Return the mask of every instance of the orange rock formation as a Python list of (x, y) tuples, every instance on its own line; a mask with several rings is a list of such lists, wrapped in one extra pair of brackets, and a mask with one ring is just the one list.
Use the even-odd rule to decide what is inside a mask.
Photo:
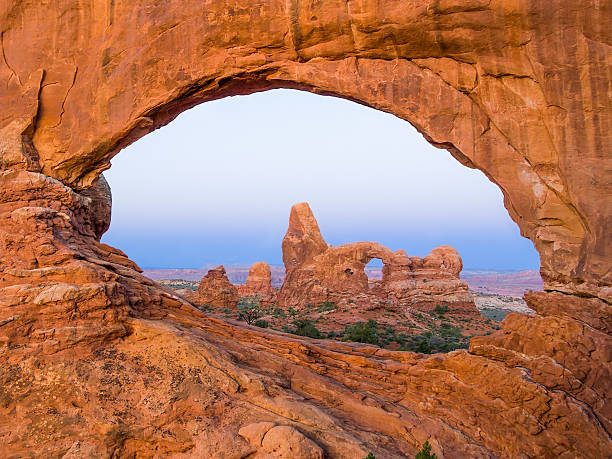
[[(447, 0), (431, 2), (408, 0), (298, 2), (292, 1), (241, 2), (181, 0), (10, 2), (0, 1), (0, 405), (0, 455), (4, 457), (139, 457), (180, 455), (205, 458), (213, 449), (220, 458), (265, 454), (283, 447), (276, 429), (264, 446), (255, 445), (242, 428), (264, 422), (296, 429), (283, 438), (299, 449), (313, 441), (329, 458), (410, 457), (427, 438), (440, 458), (489, 457), (588, 458), (612, 456), (612, 367), (610, 183), (611, 106), (609, 96), (611, 8), (600, 0)], [(351, 99), (410, 121), (433, 144), (445, 149), (466, 166), (481, 169), (503, 191), (506, 209), (540, 254), (544, 291), (525, 297), (536, 315), (509, 314), (498, 333), (473, 339), (469, 350), (428, 357), (359, 345), (306, 339), (221, 321), (206, 316), (169, 291), (147, 280), (122, 252), (98, 241), (108, 222), (108, 199), (99, 175), (122, 148), (200, 102), (274, 88), (294, 88)]]
[(237, 287), (231, 284), (226, 274), (225, 268), (222, 265), (210, 270), (201, 280), (198, 289), (196, 302), (199, 304), (212, 306), (221, 308), (236, 309), (239, 301), (239, 296)]
[[(379, 244), (372, 242), (361, 242), (331, 247), (324, 241), (317, 222), (308, 204), (302, 203), (292, 206), (288, 229), (282, 244), (286, 273), (286, 277), (277, 297), (277, 304), (282, 307), (301, 308), (308, 304), (316, 305), (329, 301), (349, 307), (372, 308), (411, 308), (430, 311), (438, 304), (448, 305), (456, 311), (471, 314), (478, 314), (474, 301), (466, 283), (460, 280), (459, 275), (462, 269), (462, 261), (456, 250), (448, 246), (437, 247), (425, 259), (407, 256), (403, 250), (394, 252)], [(364, 270), (366, 265), (373, 259), (381, 259), (384, 265), (382, 281), (369, 280)]]
[(264, 262), (256, 262), (251, 267), (245, 284), (238, 286), (238, 292), (241, 297), (248, 296), (256, 296), (265, 301), (271, 301), (276, 293), (275, 289), (271, 286), (271, 270), (269, 265)]

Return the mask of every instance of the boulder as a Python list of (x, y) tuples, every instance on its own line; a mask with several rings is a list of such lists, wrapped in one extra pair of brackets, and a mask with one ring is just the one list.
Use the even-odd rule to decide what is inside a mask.
[(291, 426), (283, 425), (277, 425), (272, 422), (261, 422), (248, 425), (240, 429), (238, 433), (262, 453), (269, 455), (270, 459), (323, 459), (325, 454), (322, 448), (295, 428)]

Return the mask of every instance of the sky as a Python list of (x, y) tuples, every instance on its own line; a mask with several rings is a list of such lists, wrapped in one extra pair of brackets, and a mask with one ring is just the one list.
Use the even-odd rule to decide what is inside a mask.
[(282, 265), (281, 241), (287, 229), (291, 205), (305, 201), (310, 204), (326, 241), (333, 245), (361, 241), (376, 241), (394, 250), (404, 249), (409, 255), (424, 256), (438, 245), (452, 245), (458, 250), (467, 269), (538, 269), (539, 258), (530, 241), (520, 236), (518, 227), (504, 209), (501, 191), (480, 172), (461, 165), (448, 151), (432, 147), (409, 123), (394, 116), (349, 101), (292, 90), (275, 90), (244, 96), (236, 96), (205, 103), (186, 111), (165, 127), (151, 133), (124, 149), (112, 161), (112, 167), (104, 173), (114, 194), (111, 227), (101, 240), (120, 249), (143, 268), (197, 268), (213, 265), (247, 265), (259, 260), (275, 265)]

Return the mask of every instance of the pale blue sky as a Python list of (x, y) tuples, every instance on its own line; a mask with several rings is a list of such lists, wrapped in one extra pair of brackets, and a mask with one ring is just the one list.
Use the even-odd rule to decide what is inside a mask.
[(501, 191), (480, 172), (464, 167), (445, 150), (433, 148), (408, 122), (353, 102), (291, 90), (277, 90), (246, 96), (238, 96), (205, 103), (185, 112), (167, 126), (140, 139), (113, 159), (112, 168), (104, 173), (113, 191), (112, 225), (102, 240), (124, 251), (143, 268), (196, 268), (210, 263), (247, 264), (260, 260), (282, 265), (281, 244), (292, 203), (309, 201), (326, 241), (334, 245), (365, 240), (380, 242), (394, 250), (403, 249), (410, 255), (424, 256), (437, 245), (453, 245), (460, 253), (467, 268), (538, 269), (538, 256), (529, 240), (521, 237), (516, 223), (512, 222), (503, 206)]

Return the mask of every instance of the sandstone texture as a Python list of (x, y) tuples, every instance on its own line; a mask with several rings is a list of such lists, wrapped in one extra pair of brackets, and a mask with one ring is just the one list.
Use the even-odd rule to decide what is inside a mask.
[[(0, 381), (0, 457), (205, 457), (240, 458), (308, 447), (331, 458), (410, 457), (427, 438), (439, 458), (596, 458), (612, 456), (611, 193), (611, 11), (609, 3), (596, 0), (443, 0), (431, 2), (408, 0), (299, 2), (295, 1), (170, 1), (46, 2), (0, 0)], [(446, 149), (463, 164), (480, 170), (501, 188), (508, 213), (540, 253), (543, 291), (525, 295), (533, 315), (509, 313), (497, 334), (473, 339), (469, 350), (431, 356), (384, 350), (372, 346), (302, 338), (216, 319), (202, 313), (180, 297), (144, 277), (124, 253), (98, 241), (108, 222), (110, 197), (100, 176), (120, 149), (165, 124), (190, 107), (209, 100), (275, 88), (293, 88), (346, 98), (393, 114), (413, 124), (432, 144)], [(243, 428), (263, 422), (275, 424), (264, 435), (260, 446), (240, 434)], [(317, 239), (300, 244), (285, 264), (327, 248)]]
[(201, 280), (198, 288), (196, 304), (207, 305), (221, 308), (236, 309), (239, 301), (239, 296), (237, 287), (230, 283), (223, 265), (210, 270)]
[(245, 284), (237, 286), (240, 297), (257, 297), (264, 302), (272, 302), (277, 291), (272, 287), (271, 280), (272, 279), (270, 266), (264, 262), (255, 262), (250, 269)]
[[(466, 283), (460, 280), (459, 276), (462, 269), (462, 261), (456, 250), (449, 246), (436, 247), (426, 258), (410, 257), (403, 251), (393, 251), (375, 242), (360, 242), (332, 247), (325, 242), (312, 211), (306, 202), (292, 206), (288, 229), (282, 244), (286, 273), (286, 277), (277, 297), (277, 304), (281, 307), (303, 308), (307, 305), (318, 305), (327, 301), (349, 307), (381, 309), (412, 309), (431, 311), (438, 305), (448, 306), (455, 312), (479, 315)], [(373, 259), (379, 259), (383, 261), (382, 280), (368, 279), (364, 268)]]

